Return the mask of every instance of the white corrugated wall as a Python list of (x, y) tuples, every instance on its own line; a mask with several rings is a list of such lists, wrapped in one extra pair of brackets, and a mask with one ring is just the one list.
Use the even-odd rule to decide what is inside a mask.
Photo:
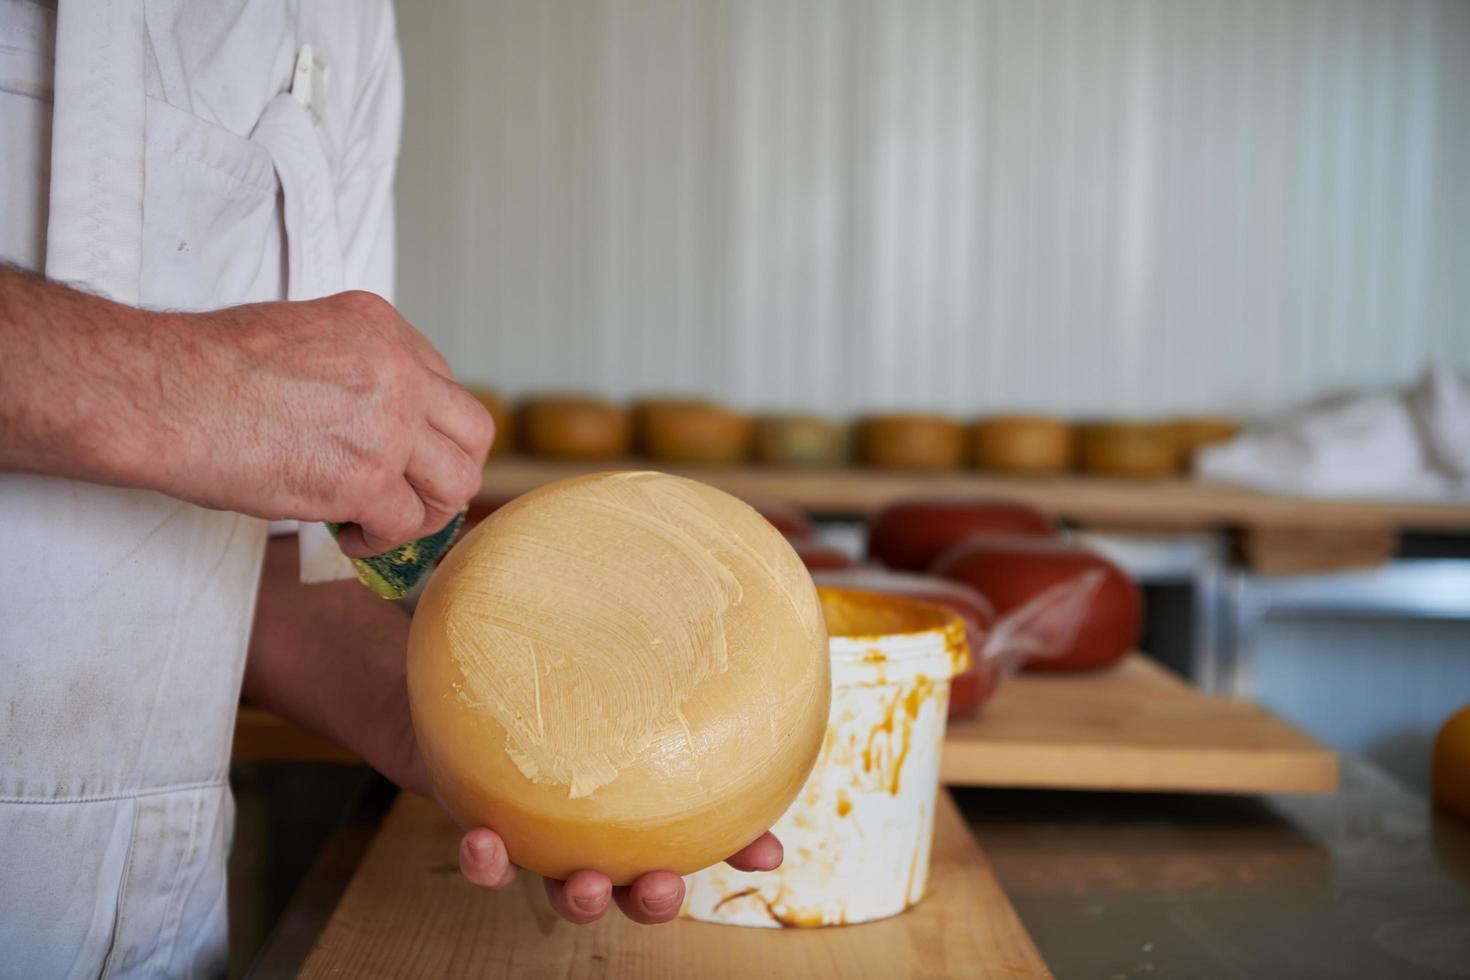
[(400, 296), (404, 311), (450, 354), (462, 376), (519, 391), (581, 387), (619, 397), (644, 391), (699, 391), (743, 405), (847, 412), (902, 405), (962, 412), (1018, 407), (1077, 414), (1222, 409), (1251, 415), (1348, 386), (1403, 383), (1433, 360), (1470, 366), (1470, 4), (1462, 0), (952, 0), (948, 2), (572, 0), (439, 0), (398, 5), (409, 99), (400, 176)]

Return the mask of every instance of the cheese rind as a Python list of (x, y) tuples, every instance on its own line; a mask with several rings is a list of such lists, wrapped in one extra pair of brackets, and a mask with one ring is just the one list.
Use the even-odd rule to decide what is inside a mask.
[(504, 836), (513, 861), (556, 877), (587, 866), (620, 880), (657, 867), (686, 872), (724, 858), (763, 832), (793, 798), (819, 750), (830, 695), (825, 629), (815, 591), (801, 562), (779, 533), (746, 504), (700, 483), (655, 473), (612, 473), (569, 479), (528, 494), (493, 514), (451, 553), (419, 602), (410, 643), (409, 683), (416, 731), (439, 794), (462, 823), (490, 825)]

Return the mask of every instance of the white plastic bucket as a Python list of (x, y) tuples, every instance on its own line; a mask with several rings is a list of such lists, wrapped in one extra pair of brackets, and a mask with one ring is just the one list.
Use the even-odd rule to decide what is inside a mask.
[(911, 600), (850, 590), (820, 588), (831, 637), (833, 699), (828, 729), (818, 761), (799, 796), (773, 829), (785, 846), (785, 862), (775, 873), (746, 873), (721, 865), (688, 876), (683, 916), (704, 921), (756, 927), (818, 926), (857, 923), (897, 915), (923, 898), (928, 877), (940, 759), (945, 729), (950, 678), (967, 666), (964, 623), (947, 609)]

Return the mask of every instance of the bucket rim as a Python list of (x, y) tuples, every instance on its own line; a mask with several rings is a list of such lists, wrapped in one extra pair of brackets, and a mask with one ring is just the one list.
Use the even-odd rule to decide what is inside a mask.
[(879, 664), (910, 665), (929, 660), (942, 661), (949, 665), (949, 677), (968, 667), (970, 654), (966, 637), (965, 621), (957, 612), (939, 604), (867, 590), (825, 586), (818, 586), (818, 593), (823, 599), (824, 611), (831, 610), (836, 602), (847, 603), (850, 608), (861, 605), (877, 607), (890, 618), (909, 618), (911, 628), (869, 632), (847, 631), (829, 634), (829, 653), (834, 664), (873, 665)]

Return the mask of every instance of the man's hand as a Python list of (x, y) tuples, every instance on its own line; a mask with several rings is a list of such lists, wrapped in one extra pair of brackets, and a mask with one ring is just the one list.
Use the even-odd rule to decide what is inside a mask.
[[(600, 918), (613, 900), (627, 917), (642, 924), (655, 924), (669, 921), (675, 917), (683, 903), (685, 889), (682, 878), (670, 871), (653, 871), (640, 876), (631, 885), (614, 887), (605, 875), (592, 871), (578, 871), (564, 881), (544, 879), (546, 892), (552, 906), (562, 917), (575, 924), (590, 923)], [(487, 828), (476, 828), (465, 834), (459, 847), (459, 865), (464, 878), (477, 885), (494, 890), (504, 888), (515, 880), (518, 868), (509, 861), (504, 844), (495, 832)], [(744, 871), (770, 871), (780, 866), (783, 855), (781, 844), (772, 833), (768, 832), (726, 860), (731, 866)]]
[[(285, 537), (271, 540), (263, 571), (243, 688), (248, 699), (348, 748), (408, 791), (432, 797), (434, 791), (416, 743), (408, 705), (405, 660), (409, 619), (401, 605), (382, 601), (353, 581), (308, 585), (299, 582), (295, 541)], [(556, 911), (573, 924), (595, 921), (614, 900), (626, 915), (641, 923), (665, 922), (676, 916), (685, 894), (682, 879), (669, 871), (652, 871), (625, 887), (613, 888), (605, 874), (581, 870), (564, 881), (546, 880), (547, 895)], [(471, 883), (493, 889), (506, 887), (517, 876), (502, 840), (492, 829), (476, 827), (463, 836), (459, 850), (460, 870)], [(728, 860), (741, 870), (772, 870), (782, 862), (782, 848), (768, 832)]]
[(190, 458), (207, 460), (197, 480), (181, 468), (171, 474), (171, 485), (185, 489), (182, 495), (221, 509), (349, 523), (337, 539), (347, 554), (359, 557), (378, 553), (441, 529), (477, 491), (494, 424), (481, 403), (455, 384), (445, 359), (389, 303), (370, 293), (350, 292), (314, 301), (243, 306), (202, 316), (202, 325), (215, 336), (227, 389), (213, 410), (196, 414)]
[(130, 308), (0, 266), (0, 467), (156, 490), (205, 506), (264, 517), (345, 523), (338, 543), (355, 558), (382, 552), (441, 529), (478, 489), (484, 459), (493, 438), (493, 425), (484, 407), (455, 383), (443, 357), (385, 301), (369, 293), (351, 292), (308, 302), (255, 304), (198, 314), (159, 313)]

